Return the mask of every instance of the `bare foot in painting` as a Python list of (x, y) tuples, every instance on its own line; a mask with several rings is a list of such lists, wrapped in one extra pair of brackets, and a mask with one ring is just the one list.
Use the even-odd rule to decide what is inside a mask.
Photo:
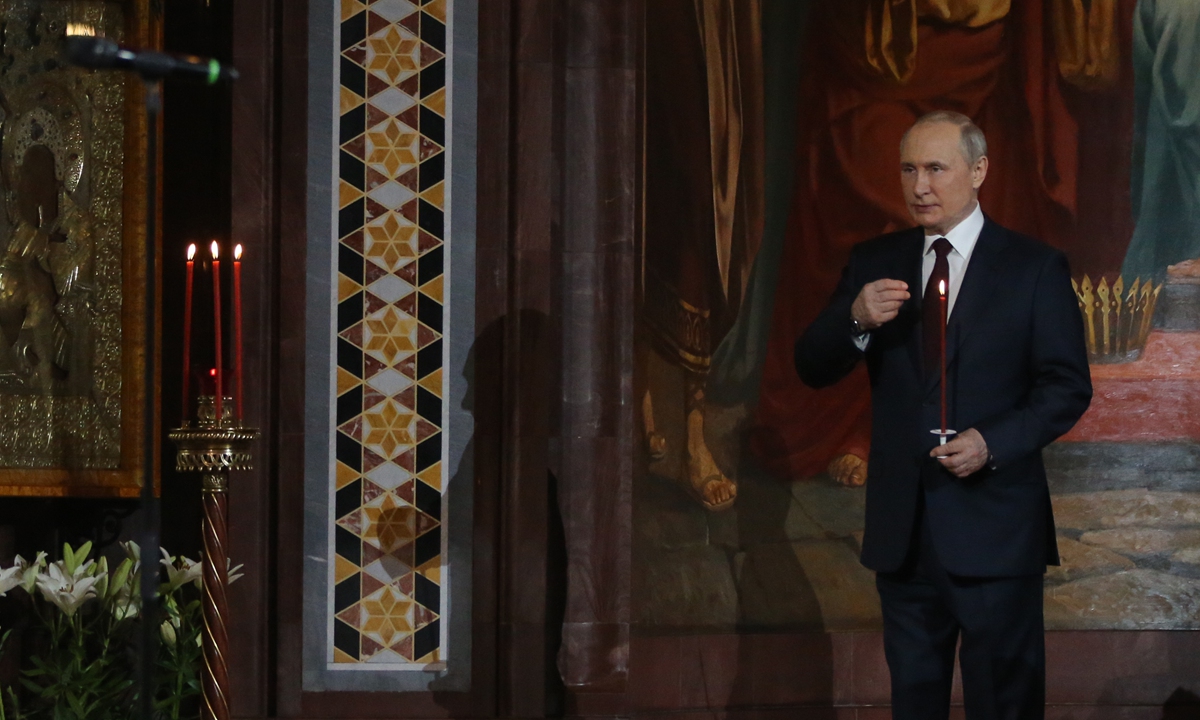
[(667, 444), (665, 437), (657, 431), (654, 419), (653, 404), (651, 393), (648, 389), (643, 396), (642, 405), (642, 416), (648, 452), (651, 460), (661, 460), (666, 456)]
[(831, 477), (840, 484), (847, 487), (862, 487), (865, 483), (867, 478), (868, 462), (856, 454), (843, 454), (831, 461), (828, 467), (828, 472)]
[(720, 511), (731, 507), (736, 499), (737, 491), (736, 484), (722, 473), (716, 464), (704, 439), (703, 411), (696, 407), (689, 412), (687, 420), (687, 443), (686, 480), (694, 495), (710, 511)]

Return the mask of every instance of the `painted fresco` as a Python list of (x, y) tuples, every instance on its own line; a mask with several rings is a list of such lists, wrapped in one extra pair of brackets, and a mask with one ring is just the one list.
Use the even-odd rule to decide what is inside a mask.
[(980, 198), (985, 212), (1001, 223), (1065, 250), (1071, 262), (1089, 347), (1096, 398), (1076, 428), (1045, 451), (1063, 564), (1046, 575), (1047, 625), (1054, 628), (1200, 628), (1200, 218), (1200, 17), (1200, 6), (1188, 0), (856, 0), (839, 4), (797, 0), (657, 0), (647, 4), (645, 68), (645, 208), (637, 386), (643, 443), (635, 489), (635, 616), (644, 630), (744, 627), (846, 630), (880, 627), (873, 574), (859, 565), (870, 426), (869, 391), (863, 367), (833, 388), (814, 392), (799, 384), (790, 347), (827, 300), (855, 242), (911, 225), (899, 185), (898, 148), (902, 132), (924, 112), (946, 108), (971, 115), (988, 136), (991, 168)]

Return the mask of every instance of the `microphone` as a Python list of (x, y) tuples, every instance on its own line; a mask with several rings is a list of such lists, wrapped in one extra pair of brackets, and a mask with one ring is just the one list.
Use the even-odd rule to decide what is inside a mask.
[(221, 65), (217, 60), (192, 56), (174, 55), (155, 51), (124, 48), (110, 39), (91, 36), (75, 35), (66, 37), (66, 56), (70, 63), (84, 68), (99, 69), (115, 68), (134, 71), (145, 79), (154, 80), (176, 77), (212, 85), (218, 82), (236, 80), (239, 76), (235, 68)]

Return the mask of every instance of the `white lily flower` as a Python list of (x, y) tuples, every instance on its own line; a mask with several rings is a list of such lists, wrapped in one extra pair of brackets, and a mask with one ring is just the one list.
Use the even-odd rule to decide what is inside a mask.
[(182, 556), (177, 560), (170, 556), (165, 549), (161, 549), (163, 558), (160, 562), (164, 566), (167, 575), (166, 590), (162, 594), (170, 594), (188, 582), (199, 582), (202, 576), (202, 566), (197, 562)]
[(97, 578), (88, 574), (89, 566), (76, 566), (73, 572), (67, 573), (67, 565), (63, 560), (49, 565), (46, 572), (38, 575), (36, 583), (38, 589), (46, 600), (59, 608), (65, 614), (70, 618), (88, 600), (96, 595), (95, 586)]
[(14, 565), (10, 568), (0, 569), (0, 596), (5, 596), (7, 592), (21, 585), (26, 563), (19, 555), (15, 559)]

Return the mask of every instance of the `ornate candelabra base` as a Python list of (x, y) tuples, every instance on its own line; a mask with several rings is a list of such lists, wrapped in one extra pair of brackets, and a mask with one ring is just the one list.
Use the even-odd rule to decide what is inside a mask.
[[(234, 426), (230, 413), (222, 412), (221, 422), (217, 422), (213, 396), (201, 396), (199, 406), (199, 422), (197, 427), (185, 426), (171, 431), (169, 437), (177, 446), (176, 471), (200, 473), (203, 496), (202, 608), (204, 621), (202, 637), (204, 664), (202, 683), (202, 717), (208, 720), (229, 720), (230, 702), (228, 682), (228, 651), (227, 553), (229, 472), (252, 469), (251, 443), (259, 436), (257, 429)], [(223, 409), (230, 409), (233, 405), (226, 398)]]

